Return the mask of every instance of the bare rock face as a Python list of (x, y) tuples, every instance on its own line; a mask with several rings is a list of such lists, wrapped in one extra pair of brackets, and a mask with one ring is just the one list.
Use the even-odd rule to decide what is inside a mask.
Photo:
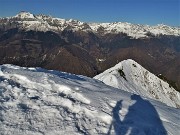
[(164, 25), (151, 26), (145, 25), (138, 25), (127, 23), (87, 23), (76, 20), (67, 20), (44, 15), (36, 15), (26, 12), (20, 12), (19, 14), (13, 17), (5, 18), (0, 18), (0, 64), (8, 63), (23, 66), (43, 67), (49, 69), (54, 69), (79, 74), (87, 75), (92, 77), (113, 66), (124, 59), (132, 59), (136, 61), (151, 72), (155, 74), (161, 74), (167, 78), (167, 80), (171, 80), (171, 82), (176, 89), (180, 89), (180, 74), (179, 70), (180, 64), (180, 42), (179, 27), (172, 27)]

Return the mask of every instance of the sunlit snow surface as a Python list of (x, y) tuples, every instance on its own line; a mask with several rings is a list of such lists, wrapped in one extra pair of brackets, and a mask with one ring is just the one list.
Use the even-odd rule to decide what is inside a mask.
[(79, 135), (83, 134), (87, 135), (89, 134), (94, 135), (98, 134), (103, 135), (126, 135), (167, 135), (165, 134), (176, 135), (180, 132), (180, 117), (179, 119), (180, 110), (166, 106), (167, 105), (151, 99), (145, 98), (108, 86), (97, 80), (82, 76), (73, 75), (68, 73), (54, 71), (50, 71), (39, 68), (23, 68), (11, 65), (2, 65), (0, 68), (0, 134), (3, 135)]

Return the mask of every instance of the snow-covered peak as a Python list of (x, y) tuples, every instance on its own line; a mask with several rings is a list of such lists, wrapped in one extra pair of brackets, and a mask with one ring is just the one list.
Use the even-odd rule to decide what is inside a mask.
[(26, 68), (10, 65), (2, 65), (0, 68), (0, 122), (0, 134), (31, 135), (60, 135), (64, 134), (69, 135), (111, 135), (129, 134), (142, 135), (176, 135), (180, 132), (179, 117), (180, 110), (165, 105), (159, 102), (133, 94), (108, 86), (97, 80), (82, 76), (56, 71), (50, 71), (39, 68)]
[(26, 19), (24, 18), (29, 19), (34, 19), (34, 15), (29, 12), (23, 11), (22, 11), (15, 16), (17, 18)]
[(136, 62), (130, 59), (122, 61), (113, 67), (94, 77), (94, 78), (102, 81), (106, 84), (111, 86), (117, 88), (140, 95), (155, 99), (164, 103), (170, 106), (180, 108), (180, 93), (178, 92), (166, 82), (165, 82), (153, 74), (151, 73)]

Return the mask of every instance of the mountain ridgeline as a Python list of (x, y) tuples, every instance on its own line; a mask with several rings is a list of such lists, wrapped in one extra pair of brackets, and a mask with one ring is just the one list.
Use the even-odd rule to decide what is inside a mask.
[(121, 62), (117, 64), (113, 67), (106, 70), (102, 73), (94, 77), (94, 78), (99, 80), (110, 86), (120, 89), (139, 95), (151, 98), (157, 100), (166, 104), (173, 107), (180, 108), (180, 93), (178, 92), (173, 88), (165, 81), (164, 81), (158, 77), (151, 73), (136, 62), (130, 59)]
[(158, 75), (160, 74), (166, 78), (166, 81), (170, 82), (175, 89), (180, 90), (180, 69), (179, 71), (180, 63), (180, 27), (173, 27), (161, 24), (156, 26), (141, 25), (135, 24), (118, 22), (112, 23), (91, 23), (81, 22), (73, 19), (67, 20), (44, 15), (34, 15), (28, 12), (21, 12), (14, 17), (0, 18), (0, 64), (8, 63), (9, 64), (13, 64), (21, 66), (31, 66), (64, 71), (79, 74), (90, 76), (94, 76), (113, 66), (123, 60), (128, 59), (133, 59), (151, 72)]

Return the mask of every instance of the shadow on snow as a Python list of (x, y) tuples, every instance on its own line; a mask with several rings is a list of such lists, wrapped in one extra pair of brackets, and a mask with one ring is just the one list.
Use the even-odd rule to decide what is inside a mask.
[[(122, 121), (121, 121), (120, 117), (119, 112), (122, 108), (122, 100), (118, 101), (112, 111), (113, 119), (113, 120), (109, 128), (107, 135), (115, 134), (118, 135), (127, 135), (125, 134), (132, 135), (167, 135), (167, 132), (164, 127), (155, 108), (154, 107), (149, 101), (142, 99), (139, 95), (135, 95), (135, 94), (131, 96), (131, 99), (136, 101), (133, 105), (129, 107), (128, 112)], [(112, 128), (114, 128), (114, 132), (116, 133), (110, 133), (112, 132)]]

